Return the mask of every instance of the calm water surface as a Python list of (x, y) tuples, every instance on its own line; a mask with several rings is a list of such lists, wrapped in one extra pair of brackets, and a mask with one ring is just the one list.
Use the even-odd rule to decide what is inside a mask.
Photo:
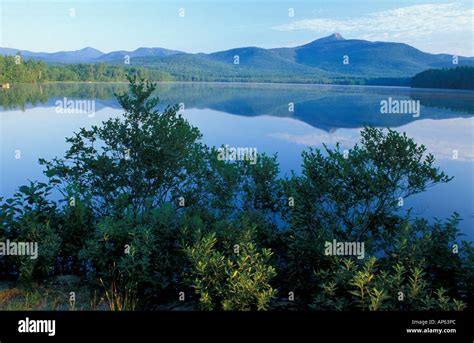
[[(157, 91), (163, 105), (180, 103), (184, 105), (183, 115), (202, 132), (205, 144), (219, 146), (256, 147), (259, 152), (278, 153), (282, 174), (288, 174), (292, 170), (300, 171), (301, 152), (308, 147), (322, 147), (322, 142), (332, 146), (338, 141), (344, 149), (352, 146), (359, 140), (362, 126), (390, 127), (405, 132), (435, 155), (439, 167), (454, 178), (450, 183), (436, 186), (405, 201), (405, 208), (413, 207), (415, 213), (428, 219), (449, 217), (456, 210), (462, 217), (461, 230), (474, 242), (474, 92), (463, 91), (419, 90), (392, 87), (366, 87), (299, 85), (217, 84), (176, 84), (159, 84)], [(41, 157), (48, 159), (61, 155), (68, 149), (65, 139), (80, 128), (100, 123), (110, 117), (119, 115), (123, 112), (112, 94), (126, 90), (126, 84), (69, 84), (15, 85), (11, 90), (0, 90), (0, 197), (10, 197), (19, 186), (31, 180), (45, 180), (37, 160)], [(415, 100), (421, 103), (420, 117), (409, 114), (381, 114), (380, 101), (389, 100)], [(94, 100), (95, 110), (93, 114), (66, 114), (57, 112), (57, 101), (63, 101), (68, 100)]]

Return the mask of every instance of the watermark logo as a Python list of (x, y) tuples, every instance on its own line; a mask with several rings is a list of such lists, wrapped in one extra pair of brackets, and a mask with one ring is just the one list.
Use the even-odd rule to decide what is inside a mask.
[(14, 242), (7, 239), (5, 242), (0, 242), (0, 256), (30, 256), (30, 259), (38, 259), (38, 242)]
[(55, 320), (35, 320), (27, 318), (18, 322), (18, 333), (46, 333), (50, 336), (55, 336)]
[(95, 116), (95, 100), (74, 100), (64, 97), (64, 98), (55, 102), (56, 109), (56, 113), (63, 114), (87, 114), (89, 118)]
[(325, 242), (325, 256), (357, 256), (358, 259), (365, 259), (365, 251), (364, 242), (339, 242), (334, 239), (332, 242), (328, 241)]
[(217, 159), (221, 161), (250, 161), (250, 164), (255, 165), (257, 161), (258, 152), (257, 154), (257, 148), (253, 147), (229, 147), (229, 145), (225, 145), (225, 147), (221, 147), (217, 149), (218, 153)]
[(382, 100), (380, 103), (380, 112), (383, 114), (411, 114), (415, 118), (420, 116), (420, 100), (400, 100), (390, 97), (386, 100)]

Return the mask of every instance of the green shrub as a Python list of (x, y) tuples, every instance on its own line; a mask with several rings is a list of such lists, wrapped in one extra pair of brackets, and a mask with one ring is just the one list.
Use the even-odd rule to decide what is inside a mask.
[(38, 254), (37, 258), (31, 258), (31, 256), (3, 256), (5, 268), (5, 272), (18, 273), (20, 280), (26, 282), (30, 282), (36, 279), (41, 279), (53, 275), (57, 266), (57, 256), (59, 255), (61, 240), (56, 231), (55, 226), (57, 221), (56, 206), (53, 202), (49, 201), (48, 197), (52, 188), (44, 183), (31, 182), (29, 186), (22, 186), (13, 198), (8, 199), (1, 205), (2, 219), (0, 236), (5, 240), (7, 239), (13, 242), (24, 242), (37, 244)]
[(193, 246), (186, 248), (186, 252), (191, 263), (193, 280), (193, 286), (199, 296), (200, 307), (205, 310), (267, 310), (271, 299), (275, 296), (276, 292), (269, 283), (275, 274), (274, 268), (268, 264), (272, 254), (269, 249), (259, 249), (251, 241), (251, 231), (243, 233), (243, 239), (234, 245), (231, 250), (219, 251), (216, 247), (218, 240), (213, 232), (201, 239)]
[(372, 311), (383, 310), (463, 310), (467, 305), (459, 299), (453, 299), (448, 296), (444, 287), (434, 289), (426, 277), (426, 273), (421, 269), (416, 267), (408, 270), (401, 264), (396, 264), (389, 270), (383, 270), (378, 267), (376, 257), (371, 257), (363, 264), (357, 264), (349, 259), (335, 259), (330, 270), (318, 271), (317, 276), (320, 281), (319, 290), (310, 307), (317, 310), (368, 310)]
[[(177, 106), (167, 107), (162, 113), (156, 109), (159, 99), (152, 97), (156, 85), (135, 77), (130, 79), (129, 92), (117, 97), (125, 112), (122, 117), (109, 119), (100, 126), (80, 130), (67, 140), (71, 144), (64, 157), (42, 162), (49, 183), (34, 183), (24, 186), (10, 199), (0, 199), (0, 240), (36, 241), (39, 245), (39, 259), (0, 255), (0, 274), (32, 283), (64, 272), (85, 276), (93, 290), (103, 293), (111, 310), (154, 309), (177, 301), (179, 294), (191, 287), (196, 291), (188, 300), (207, 310), (269, 310), (277, 297), (276, 284), (281, 297), (293, 291), (296, 297), (291, 308), (326, 310), (461, 310), (474, 307), (474, 250), (471, 243), (460, 242), (457, 213), (447, 220), (430, 222), (400, 211), (400, 201), (435, 184), (448, 182), (452, 179), (435, 167), (433, 156), (405, 135), (392, 130), (363, 128), (361, 142), (345, 153), (340, 147), (309, 150), (303, 153), (302, 174), (281, 179), (277, 157), (258, 154), (256, 162), (219, 160), (217, 150), (200, 143), (201, 133), (179, 114)], [(367, 260), (355, 260), (325, 255), (324, 243), (333, 240), (365, 242)], [(64, 200), (57, 202), (50, 200), (53, 189), (62, 193)]]
[(314, 268), (325, 268), (327, 259), (323, 255), (323, 245), (325, 241), (363, 241), (368, 250), (366, 254), (386, 251), (393, 243), (389, 234), (398, 228), (403, 219), (398, 212), (400, 200), (424, 191), (428, 187), (435, 184), (448, 182), (452, 179), (434, 166), (434, 157), (426, 152), (424, 145), (418, 145), (404, 134), (390, 129), (386, 130), (368, 127), (361, 130), (361, 142), (345, 152), (338, 145), (333, 149), (326, 146), (324, 152), (318, 149), (311, 149), (303, 153), (303, 168), (301, 176), (294, 175), (283, 184), (288, 198), (294, 199), (294, 206), (287, 206), (286, 217), (291, 227), (288, 233), (289, 254), (290, 258), (288, 275), (298, 287), (299, 293), (308, 300), (311, 293), (315, 292)]

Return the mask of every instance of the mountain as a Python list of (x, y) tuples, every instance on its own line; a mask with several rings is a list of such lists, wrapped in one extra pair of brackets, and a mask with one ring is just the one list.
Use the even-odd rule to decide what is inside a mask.
[(335, 33), (328, 36), (321, 38), (318, 39), (308, 44), (308, 45), (313, 44), (321, 44), (328, 43), (332, 42), (345, 40), (345, 38), (339, 33)]
[[(418, 73), (431, 68), (453, 68), (453, 56), (448, 54), (432, 54), (421, 51), (407, 44), (387, 42), (374, 42), (356, 39), (346, 39), (339, 33), (335, 33), (326, 37), (320, 38), (304, 45), (288, 48), (265, 49), (256, 47), (246, 47), (238, 48), (206, 54), (189, 54), (185, 57), (176, 55), (164, 56), (153, 58), (141, 58), (135, 59), (135, 64), (150, 67), (155, 67), (159, 65), (163, 68), (169, 67), (177, 73), (181, 70), (185, 70), (198, 78), (202, 75), (214, 75), (214, 79), (249, 79), (256, 78), (266, 80), (286, 81), (290, 82), (297, 80), (304, 82), (328, 79), (367, 78), (409, 78)], [(474, 58), (458, 56), (459, 65), (474, 65)], [(238, 55), (238, 64), (233, 63)], [(342, 63), (347, 55), (347, 64)], [(191, 66), (195, 66), (198, 71), (192, 70)], [(187, 65), (181, 64), (184, 60)]]
[[(423, 52), (407, 44), (386, 42), (376, 42), (354, 39), (344, 39), (341, 34), (336, 33), (327, 37), (321, 38), (304, 45), (292, 48), (271, 49), (284, 58), (296, 63), (346, 75), (370, 77), (410, 77), (424, 70), (431, 68), (449, 68), (454, 66), (452, 55), (444, 54), (432, 54)], [(459, 56), (459, 64), (474, 65), (474, 58), (468, 58)], [(343, 63), (347, 57), (347, 64)]]
[[(272, 50), (265, 49), (254, 47), (247, 47), (245, 48), (238, 48), (209, 54), (204, 57), (207, 59), (220, 62), (228, 65), (233, 68), (236, 72), (244, 73), (246, 72), (250, 73), (273, 74), (277, 71), (281, 75), (292, 75), (296, 74), (303, 75), (305, 74), (323, 76), (330, 76), (331, 72), (325, 72), (317, 68), (310, 68), (295, 61), (289, 60), (283, 56)], [(238, 64), (236, 64), (236, 57), (238, 57)]]
[(130, 56), (130, 58), (143, 57), (164, 57), (177, 54), (183, 54), (183, 52), (179, 51), (162, 48), (146, 48), (142, 47), (137, 49), (133, 51), (116, 51), (105, 54), (95, 59), (97, 61), (104, 62), (120, 60), (123, 60), (125, 56)]
[(50, 54), (47, 58), (48, 58), (49, 62), (68, 63), (86, 63), (92, 60), (97, 58), (103, 54), (102, 52), (93, 48), (87, 47), (81, 50), (73, 51), (64, 51)]
[(87, 47), (81, 50), (71, 51), (62, 51), (53, 53), (37, 52), (32, 52), (27, 50), (23, 50), (6, 48), (0, 48), (0, 55), (15, 55), (19, 53), (25, 58), (31, 58), (35, 60), (42, 60), (48, 63), (88, 63), (94, 60), (103, 55), (103, 52), (93, 48)]
[[(243, 82), (249, 81), (256, 82), (279, 82), (328, 83), (333, 73), (302, 65), (286, 60), (274, 53), (264, 49), (250, 47), (229, 50), (212, 54), (177, 54), (161, 58), (149, 57), (141, 57), (133, 59), (134, 66), (139, 66), (169, 74), (174, 80), (185, 81), (215, 81), (224, 82), (228, 81)], [(111, 62), (117, 65), (123, 65), (122, 60)], [(238, 56), (238, 64), (234, 63), (236, 56)]]
[(161, 48), (139, 48), (133, 51), (116, 51), (109, 53), (104, 53), (96, 49), (87, 46), (86, 48), (74, 51), (64, 51), (51, 53), (39, 52), (32, 52), (27, 50), (23, 50), (8, 48), (0, 48), (0, 55), (15, 55), (19, 53), (25, 58), (31, 58), (35, 60), (42, 60), (48, 63), (63, 63), (67, 64), (82, 63), (93, 63), (123, 60), (124, 56), (130, 56), (131, 58), (140, 57), (160, 57), (169, 56), (175, 54), (179, 54), (183, 52)]
[[(193, 54), (162, 48), (139, 48), (133, 51), (114, 51), (106, 54), (90, 47), (76, 51), (49, 53), (37, 53), (29, 51), (6, 48), (0, 48), (0, 54), (13, 55), (19, 52), (26, 58), (31, 58), (49, 63), (96, 63), (100, 62), (123, 66), (124, 57), (128, 55), (131, 59), (131, 66), (143, 66), (168, 75), (175, 80), (289, 82), (348, 82), (348, 79), (373, 79), (408, 78), (427, 69), (453, 67), (453, 56), (448, 54), (429, 54), (404, 43), (378, 42), (356, 39), (345, 39), (339, 32), (296, 47), (266, 49), (257, 47), (244, 47), (210, 53)], [(474, 58), (458, 56), (459, 65), (474, 66)]]

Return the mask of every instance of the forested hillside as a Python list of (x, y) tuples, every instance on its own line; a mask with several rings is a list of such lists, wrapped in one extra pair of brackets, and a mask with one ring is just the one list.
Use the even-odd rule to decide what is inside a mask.
[(460, 67), (448, 69), (430, 69), (422, 72), (416, 75), (412, 78), (411, 85), (412, 87), (421, 88), (436, 88), (459, 89), (474, 89), (474, 67), (460, 66)]

